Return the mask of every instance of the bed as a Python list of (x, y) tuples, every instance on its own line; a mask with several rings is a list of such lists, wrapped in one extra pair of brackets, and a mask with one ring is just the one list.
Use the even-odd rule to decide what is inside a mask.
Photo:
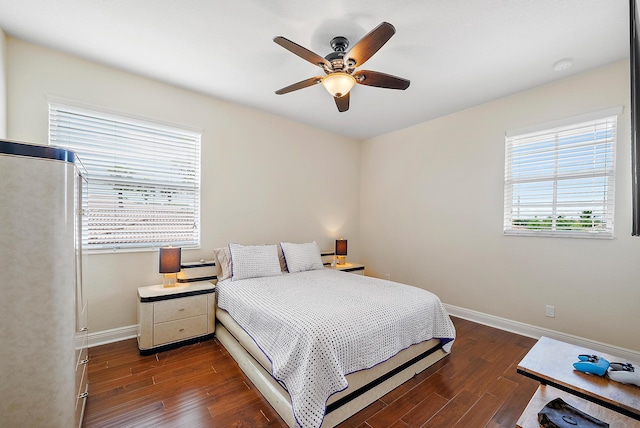
[(275, 246), (246, 247), (229, 244), (230, 275), (217, 283), (216, 336), (259, 390), (290, 427), (333, 427), (445, 356), (451, 349), (455, 336), (453, 324), (437, 296), (416, 287), (323, 268), (317, 244), (281, 244), (284, 253), (279, 257)]

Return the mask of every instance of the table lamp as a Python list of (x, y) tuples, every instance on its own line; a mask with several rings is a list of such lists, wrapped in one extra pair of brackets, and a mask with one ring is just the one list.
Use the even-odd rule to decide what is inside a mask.
[(336, 254), (338, 260), (336, 264), (343, 265), (346, 263), (347, 247), (347, 240), (343, 238), (339, 238), (341, 239), (335, 241), (335, 256)]
[(164, 274), (163, 287), (172, 287), (176, 285), (176, 277), (181, 268), (181, 248), (177, 247), (163, 247), (159, 249), (159, 272)]

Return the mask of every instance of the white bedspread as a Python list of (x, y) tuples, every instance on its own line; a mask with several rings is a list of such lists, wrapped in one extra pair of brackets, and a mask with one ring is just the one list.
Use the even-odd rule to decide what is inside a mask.
[(295, 418), (301, 427), (319, 427), (323, 421), (327, 400), (332, 394), (348, 387), (345, 375), (360, 370), (370, 368), (390, 358), (411, 345), (434, 338), (439, 338), (446, 343), (442, 349), (449, 352), (455, 336), (455, 328), (437, 296), (422, 289), (402, 284), (326, 269), (271, 277), (246, 279), (237, 281), (225, 280), (217, 284), (218, 306), (228, 312), (234, 319), (255, 341), (272, 363), (273, 377), (282, 383), (290, 394)]

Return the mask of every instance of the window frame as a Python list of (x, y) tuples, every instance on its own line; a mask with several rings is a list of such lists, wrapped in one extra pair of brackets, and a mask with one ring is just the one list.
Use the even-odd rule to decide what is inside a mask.
[[(170, 245), (191, 249), (199, 249), (201, 244), (201, 148), (201, 130), (110, 110), (55, 97), (48, 97), (49, 127), (49, 144), (67, 148), (75, 152), (88, 172), (88, 207), (83, 226), (83, 247), (90, 253), (156, 251), (161, 247)], [(95, 220), (101, 211), (95, 199), (97, 192), (112, 203), (122, 198), (123, 188), (128, 188), (129, 196), (125, 210), (133, 208), (140, 211), (139, 219), (132, 216), (125, 226), (135, 230), (145, 229), (146, 237), (133, 243), (136, 232), (129, 233), (116, 221), (127, 218), (120, 213), (110, 214), (114, 220), (111, 232), (122, 238), (115, 242), (105, 243), (104, 235), (96, 240), (95, 230), (101, 226)], [(102, 140), (114, 139), (109, 142), (91, 142), (89, 137), (83, 142), (71, 130), (66, 134), (58, 128), (59, 119), (56, 112), (72, 115), (85, 115), (97, 123), (111, 123), (117, 130), (107, 137), (108, 132), (100, 129)], [(167, 153), (182, 149), (190, 151), (182, 156), (183, 160), (180, 168), (166, 168)], [(112, 166), (95, 166), (112, 156), (101, 151), (120, 154), (114, 159), (127, 159), (127, 176), (111, 172), (121, 170), (125, 161), (115, 160)], [(179, 216), (183, 216), (185, 220), (167, 232), (160, 222), (174, 220)], [(122, 128), (142, 133), (140, 137), (128, 138), (122, 135)], [(188, 231), (185, 222), (193, 223), (193, 232)], [(134, 141), (130, 149), (121, 147)], [(137, 196), (145, 192), (144, 202)], [(105, 192), (106, 187), (111, 193)]]
[[(619, 117), (623, 107), (619, 106), (595, 112), (505, 132), (505, 155), (503, 216), (503, 232), (505, 236), (525, 236), (612, 239), (614, 235), (616, 156)], [(575, 130), (588, 123), (595, 128), (608, 120), (614, 124), (605, 130), (612, 130), (612, 136), (603, 142), (598, 139), (590, 143), (578, 140), (582, 149), (591, 148), (594, 167), (571, 174), (567, 166), (561, 174), (558, 162), (577, 161), (571, 157), (577, 155), (559, 144), (557, 136), (562, 135), (564, 144), (568, 138), (564, 133)], [(527, 140), (530, 148), (537, 144), (538, 151), (546, 154), (553, 153), (555, 165), (553, 173), (531, 173), (527, 179), (522, 171), (520, 178), (514, 176), (514, 159), (524, 159), (523, 153), (520, 158), (514, 156), (515, 148), (522, 148)], [(601, 182), (597, 185), (591, 184), (592, 190), (591, 209), (576, 212), (571, 220), (561, 215), (563, 205), (571, 205), (576, 203), (577, 193), (575, 189), (558, 197), (559, 189), (571, 187), (571, 179), (580, 190), (589, 188), (586, 184), (576, 185), (581, 180), (589, 180), (594, 184), (597, 178)], [(521, 196), (527, 184), (534, 188), (537, 182), (539, 192), (543, 192), (544, 183), (551, 187), (553, 194), (550, 200), (541, 198), (539, 202), (513, 203), (518, 190), (514, 191), (514, 186), (521, 185)], [(521, 217), (520, 220), (539, 221), (539, 226), (532, 225), (517, 227), (516, 222), (518, 218), (515, 213), (524, 207), (532, 211), (539, 210), (541, 217)], [(544, 144), (552, 138), (556, 138), (554, 149), (545, 149)], [(545, 163), (538, 158), (534, 158), (541, 166), (530, 171), (543, 171)], [(590, 221), (591, 228), (577, 226), (582, 222)], [(581, 208), (587, 208), (587, 200), (577, 199), (578, 204), (586, 204)], [(593, 225), (598, 223), (605, 224), (602, 228)], [(545, 212), (541, 210), (545, 205), (550, 209)], [(602, 196), (597, 203), (594, 195)], [(590, 135), (587, 131), (575, 135)], [(595, 191), (593, 187), (600, 187), (602, 191)], [(559, 224), (557, 220), (568, 219)], [(543, 222), (548, 219), (552, 222), (549, 224)], [(602, 163), (603, 152), (606, 161)], [(604, 164), (604, 169), (599, 167), (600, 163)], [(602, 210), (593, 210), (596, 206)], [(536, 163), (529, 161), (531, 166)]]

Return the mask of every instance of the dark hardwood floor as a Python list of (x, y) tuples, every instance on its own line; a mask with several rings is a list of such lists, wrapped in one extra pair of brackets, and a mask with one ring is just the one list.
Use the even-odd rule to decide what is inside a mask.
[[(90, 348), (89, 378), (90, 386), (83, 427), (285, 427), (283, 421), (242, 372), (220, 343), (216, 339), (144, 357), (139, 355), (135, 339)], [(463, 428), (486, 427), (512, 428), (538, 386), (536, 382), (516, 373), (516, 366), (534, 343), (533, 339), (452, 317), (457, 330), (457, 338), (451, 354), (386, 395), (341, 424), (341, 428), (459, 427)]]

